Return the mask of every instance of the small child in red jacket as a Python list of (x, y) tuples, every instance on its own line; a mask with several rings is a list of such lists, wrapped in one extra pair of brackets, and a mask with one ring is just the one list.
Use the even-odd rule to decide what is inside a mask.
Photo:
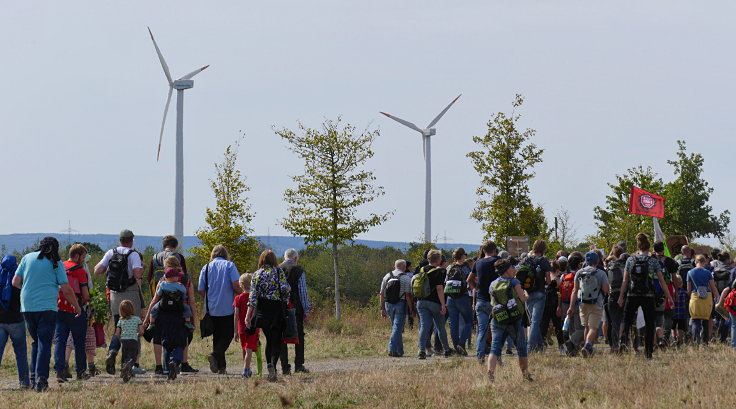
[(246, 273), (240, 276), (239, 283), (243, 291), (242, 293), (236, 296), (233, 305), (235, 307), (234, 318), (237, 328), (237, 332), (235, 335), (235, 341), (239, 340), (243, 351), (243, 358), (244, 362), (242, 376), (249, 379), (253, 374), (250, 368), (253, 352), (258, 348), (259, 333), (259, 329), (255, 328), (249, 331), (255, 331), (249, 334), (245, 324), (245, 319), (247, 312), (252, 274)]

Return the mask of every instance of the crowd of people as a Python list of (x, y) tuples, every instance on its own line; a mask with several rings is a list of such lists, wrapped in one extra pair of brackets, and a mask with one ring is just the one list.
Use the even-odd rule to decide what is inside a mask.
[[(464, 248), (456, 248), (448, 261), (440, 250), (428, 250), (417, 267), (412, 269), (409, 261), (396, 260), (394, 270), (384, 276), (380, 286), (381, 315), (390, 319), (392, 327), (388, 348), (389, 357), (404, 356), (403, 336), (406, 323), (419, 316), (418, 357), (468, 355), (472, 332), (475, 331), (475, 356), (482, 365), (486, 365), (488, 377), (493, 382), (495, 369), (503, 354), (517, 354), (523, 379), (533, 381), (528, 366), (528, 356), (557, 346), (560, 355), (590, 357), (607, 349), (613, 356), (631, 352), (653, 360), (655, 351), (681, 347), (686, 344), (706, 345), (714, 339), (725, 344), (731, 335), (731, 347), (736, 348), (736, 273), (730, 254), (716, 250), (709, 254), (698, 254), (688, 245), (678, 246), (670, 258), (662, 241), (652, 243), (646, 233), (636, 235), (636, 250), (629, 254), (626, 242), (618, 242), (607, 255), (594, 247), (585, 253), (559, 251), (553, 259), (545, 257), (547, 243), (537, 239), (530, 251), (516, 259), (489, 240), (479, 248), (477, 257), (469, 259)], [(445, 328), (449, 321), (451, 346)]]
[[(74, 244), (68, 250), (68, 260), (61, 262), (58, 239), (46, 237), (40, 241), (38, 250), (24, 255), (19, 264), (13, 255), (5, 255), (0, 264), (0, 362), (8, 339), (13, 343), (20, 388), (41, 391), (48, 390), (51, 354), (54, 347), (54, 367), (57, 383), (65, 383), (71, 378), (68, 361), (74, 350), (76, 379), (83, 381), (100, 374), (94, 363), (98, 336), (91, 324), (95, 315), (90, 298), (90, 289), (93, 285), (92, 274), (104, 276), (109, 310), (114, 325), (105, 362), (105, 372), (115, 376), (120, 354), (120, 376), (124, 382), (147, 371), (140, 366), (141, 338), (152, 342), (155, 361), (154, 374), (176, 379), (178, 373), (198, 373), (188, 362), (188, 350), (198, 324), (194, 285), (204, 301), (204, 316), (199, 323), (202, 338), (212, 336), (212, 352), (207, 357), (210, 370), (217, 374), (227, 374), (226, 352), (232, 341), (239, 342), (243, 351), (243, 378), (252, 377), (251, 362), (253, 354), (260, 356), (259, 332), (265, 334), (268, 380), (276, 381), (279, 360), (283, 375), (291, 374), (287, 344), (283, 342), (282, 333), (291, 323), (294, 328), (295, 372), (308, 372), (304, 365), (304, 323), (308, 318), (311, 308), (306, 285), (306, 272), (300, 267), (297, 250), (288, 249), (281, 264), (272, 250), (260, 253), (257, 271), (241, 275), (223, 245), (212, 248), (210, 260), (202, 267), (197, 284), (193, 283), (176, 237), (164, 236), (161, 249), (149, 262), (147, 279), (153, 299), (147, 306), (143, 294), (145, 270), (143, 255), (134, 248), (134, 234), (129, 230), (122, 230), (119, 237), (120, 245), (107, 251), (93, 270), (89, 268), (90, 255), (82, 244)], [(32, 339), (30, 362), (27, 355), (26, 334)]]

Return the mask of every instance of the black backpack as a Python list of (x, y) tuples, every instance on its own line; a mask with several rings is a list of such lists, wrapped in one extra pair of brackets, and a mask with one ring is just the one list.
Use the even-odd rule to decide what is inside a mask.
[[(534, 255), (528, 256), (521, 261), (521, 265), (529, 268), (529, 272), (524, 276), (527, 280), (527, 285), (530, 287), (526, 287), (524, 281), (522, 281), (522, 287), (529, 292), (538, 290), (546, 280), (545, 274), (542, 270), (542, 263), (543, 257)], [(517, 270), (517, 278), (519, 278), (518, 269)]]
[(725, 263), (719, 263), (714, 269), (713, 274), (715, 285), (717, 289), (719, 294), (721, 294), (725, 288), (730, 287), (730, 279), (731, 273), (728, 267)]
[(180, 313), (184, 312), (183, 293), (179, 291), (171, 291), (163, 290), (161, 298), (159, 302), (159, 311), (163, 312)]
[(113, 254), (108, 263), (106, 285), (111, 291), (121, 292), (125, 290), (130, 285), (131, 285), (134, 279), (131, 279), (128, 274), (128, 261), (129, 255), (135, 251), (132, 249), (124, 254), (118, 253), (117, 248), (113, 249)]
[(688, 273), (691, 270), (695, 268), (694, 264), (692, 263), (692, 259), (683, 259), (679, 261), (678, 274), (682, 278), (683, 282), (686, 282)]
[(623, 282), (623, 274), (622, 261), (615, 259), (610, 261), (607, 267), (607, 271), (610, 288), (610, 293), (619, 293), (621, 289)]
[(463, 270), (462, 265), (454, 265), (447, 274), (444, 289), (444, 293), (454, 298), (459, 298), (468, 293), (466, 278)]
[(401, 301), (401, 284), (400, 279), (402, 274), (395, 275), (391, 272), (384, 289), (385, 301), (391, 304), (395, 304)]
[(650, 257), (648, 256), (642, 258), (635, 256), (634, 261), (634, 265), (630, 273), (631, 284), (630, 285), (630, 293), (635, 296), (644, 296), (653, 294), (654, 288), (649, 272), (649, 263)]

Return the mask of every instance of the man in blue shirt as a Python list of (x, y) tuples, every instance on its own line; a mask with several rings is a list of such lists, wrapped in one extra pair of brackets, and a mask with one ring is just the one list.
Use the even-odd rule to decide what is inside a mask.
[(13, 286), (21, 290), (21, 309), (32, 341), (31, 365), (30, 372), (32, 385), (36, 391), (41, 392), (48, 388), (48, 381), (52, 340), (54, 334), (58, 309), (57, 304), (59, 289), (63, 292), (65, 298), (72, 306), (77, 317), (79, 317), (81, 310), (74, 292), (68, 282), (67, 275), (59, 254), (59, 243), (54, 237), (46, 237), (41, 240), (39, 250), (25, 255), (20, 262), (12, 282)]
[(479, 361), (484, 361), (486, 353), (486, 346), (487, 332), (490, 318), (491, 308), (489, 289), (491, 283), (499, 277), (493, 264), (499, 259), (497, 245), (491, 241), (486, 241), (481, 248), (485, 256), (474, 264), (472, 271), (468, 278), (468, 285), (470, 289), (475, 291), (475, 310), (478, 321), (476, 343), (476, 356)]

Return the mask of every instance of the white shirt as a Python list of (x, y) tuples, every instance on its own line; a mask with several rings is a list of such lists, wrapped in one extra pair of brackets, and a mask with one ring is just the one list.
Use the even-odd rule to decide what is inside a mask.
[[(139, 268), (143, 268), (141, 257), (138, 252), (134, 252), (128, 256), (128, 272), (129, 278), (134, 278), (133, 270)], [(107, 251), (102, 259), (99, 264), (106, 268), (108, 267), (110, 259), (113, 255), (113, 249)], [(119, 254), (126, 254), (132, 251), (132, 248), (120, 246), (116, 248), (116, 249)]]

